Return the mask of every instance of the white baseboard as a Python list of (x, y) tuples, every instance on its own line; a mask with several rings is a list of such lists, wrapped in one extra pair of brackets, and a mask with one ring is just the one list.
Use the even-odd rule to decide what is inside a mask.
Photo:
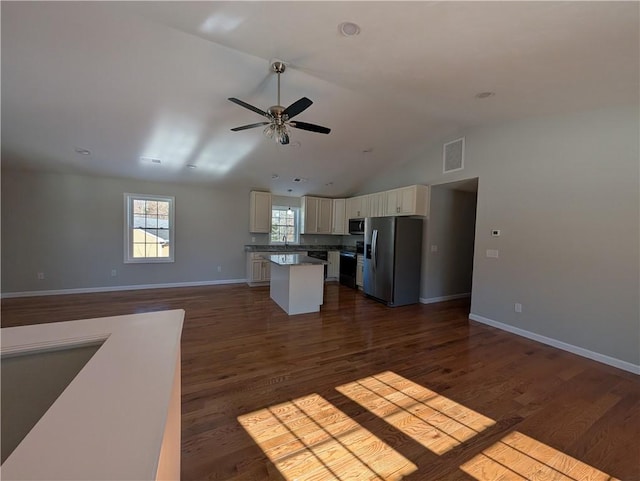
[(247, 279), (231, 279), (227, 280), (200, 281), (190, 282), (167, 283), (157, 284), (130, 285), (118, 286), (114, 286), (87, 288), (77, 288), (52, 290), (14, 292), (4, 293), (0, 294), (0, 298), (14, 298), (44, 296), (72, 294), (93, 293), (120, 291), (167, 288), (186, 287), (191, 287), (230, 284), (245, 283)]
[(470, 313), (469, 319), (530, 339), (587, 358), (630, 372), (634, 374), (640, 375), (640, 365), (636, 365), (625, 361), (592, 351), (548, 337), (528, 331), (506, 324), (478, 315)]
[(470, 297), (472, 293), (464, 293), (437, 297), (427, 298), (419, 298), (419, 302), (423, 304), (427, 304), (440, 302)]

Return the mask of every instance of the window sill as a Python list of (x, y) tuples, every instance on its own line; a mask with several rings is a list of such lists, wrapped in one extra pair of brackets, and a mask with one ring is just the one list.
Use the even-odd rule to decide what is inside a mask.
[(145, 259), (125, 259), (124, 262), (126, 264), (147, 264), (168, 263), (175, 263), (174, 259), (147, 258), (143, 258)]

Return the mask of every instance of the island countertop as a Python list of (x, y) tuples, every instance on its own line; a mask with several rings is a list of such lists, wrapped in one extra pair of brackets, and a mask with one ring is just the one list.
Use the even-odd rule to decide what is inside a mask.
[(304, 255), (302, 254), (280, 254), (274, 255), (264, 256), (264, 258), (270, 261), (275, 264), (282, 266), (311, 265), (323, 265), (329, 263), (326, 261)]

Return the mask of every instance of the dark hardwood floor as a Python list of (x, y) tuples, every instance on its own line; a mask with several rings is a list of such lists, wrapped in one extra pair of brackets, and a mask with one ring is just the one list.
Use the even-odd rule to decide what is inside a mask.
[[(640, 480), (640, 377), (468, 320), (469, 303), (465, 300), (390, 309), (338, 284), (327, 284), (321, 313), (289, 317), (270, 300), (268, 287), (252, 288), (240, 285), (57, 296), (2, 300), (2, 327), (181, 308), (186, 311), (182, 342), (182, 480), (348, 479), (386, 479), (425, 480), (522, 479), (605, 479)], [(313, 451), (311, 464), (294, 464), (302, 458), (301, 442)], [(362, 446), (350, 445), (338, 431), (342, 429)]]

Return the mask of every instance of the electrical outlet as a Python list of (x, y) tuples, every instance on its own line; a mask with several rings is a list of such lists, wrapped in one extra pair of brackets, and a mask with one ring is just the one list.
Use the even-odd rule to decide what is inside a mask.
[(499, 256), (499, 251), (496, 249), (487, 249), (486, 252), (486, 257), (489, 258), (498, 258)]
[(522, 304), (520, 303), (515, 303), (514, 308), (515, 312), (520, 313), (522, 312)]
[(219, 264), (217, 267), (217, 271), (220, 272), (222, 271), (222, 268)]
[(117, 276), (117, 271), (116, 269), (112, 269), (111, 272), (111, 276), (113, 277)]
[(44, 272), (38, 272), (37, 275), (37, 279), (39, 280), (43, 280), (45, 279), (45, 275)]
[(252, 236), (251, 238), (251, 242), (254, 243), (256, 242), (256, 240), (255, 236)]

